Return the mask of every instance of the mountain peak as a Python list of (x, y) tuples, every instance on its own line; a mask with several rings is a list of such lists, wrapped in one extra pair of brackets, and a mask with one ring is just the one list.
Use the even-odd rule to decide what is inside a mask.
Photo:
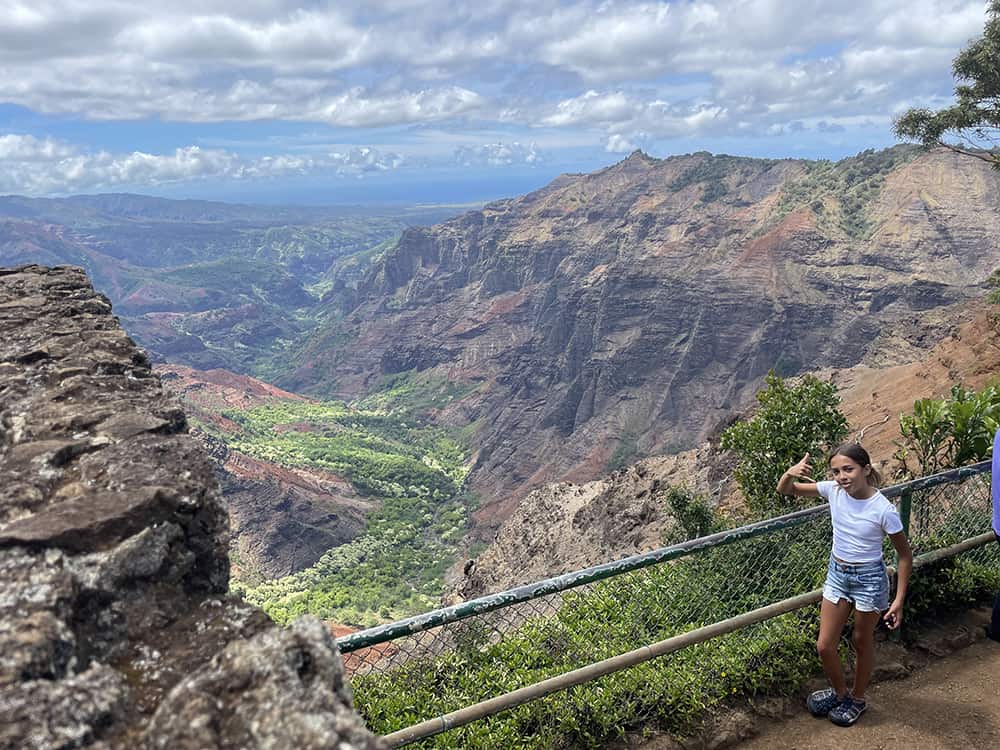
[(654, 157), (650, 156), (640, 149), (634, 149), (624, 161), (629, 162), (639, 161), (647, 163), (653, 163), (659, 161)]

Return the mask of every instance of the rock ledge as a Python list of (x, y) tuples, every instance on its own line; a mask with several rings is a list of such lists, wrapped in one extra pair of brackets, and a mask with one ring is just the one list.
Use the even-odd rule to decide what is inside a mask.
[(184, 413), (150, 369), (150, 362), (120, 328), (107, 299), (95, 292), (81, 268), (24, 266), (0, 271), (0, 750), (95, 747), (196, 749), (276, 748), (358, 750), (383, 747), (355, 712), (336, 645), (320, 622), (306, 619), (280, 631), (258, 610), (228, 596), (227, 514), (208, 458), (188, 434)]

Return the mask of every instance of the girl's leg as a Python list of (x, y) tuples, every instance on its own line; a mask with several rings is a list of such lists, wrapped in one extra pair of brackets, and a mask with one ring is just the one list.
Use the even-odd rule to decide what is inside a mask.
[(846, 694), (846, 683), (839, 656), (838, 647), (845, 624), (853, 607), (850, 601), (842, 599), (836, 604), (824, 598), (821, 605), (819, 638), (817, 642), (817, 650), (823, 665), (824, 672), (840, 699)]
[(874, 664), (874, 632), (881, 616), (880, 611), (868, 612), (855, 611), (854, 622), (853, 642), (856, 654), (856, 665), (852, 695), (856, 701), (863, 702), (865, 698), (865, 692), (869, 684)]

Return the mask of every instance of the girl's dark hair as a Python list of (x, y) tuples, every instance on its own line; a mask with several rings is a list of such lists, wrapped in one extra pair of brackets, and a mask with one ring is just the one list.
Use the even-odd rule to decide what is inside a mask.
[(872, 464), (869, 453), (857, 442), (841, 444), (831, 455), (830, 459), (838, 455), (844, 456), (859, 464), (862, 468), (869, 467), (870, 471), (868, 478), (869, 484), (875, 487), (879, 487), (883, 481), (881, 475)]

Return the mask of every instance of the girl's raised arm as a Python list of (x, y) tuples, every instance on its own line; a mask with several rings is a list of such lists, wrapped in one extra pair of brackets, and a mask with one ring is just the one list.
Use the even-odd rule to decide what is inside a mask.
[[(796, 464), (789, 468), (782, 476), (777, 485), (778, 492), (782, 494), (803, 497), (820, 497), (816, 482), (811, 477), (811, 467), (809, 461), (809, 456), (807, 452), (804, 457)], [(803, 479), (807, 481), (799, 482), (795, 479)]]

